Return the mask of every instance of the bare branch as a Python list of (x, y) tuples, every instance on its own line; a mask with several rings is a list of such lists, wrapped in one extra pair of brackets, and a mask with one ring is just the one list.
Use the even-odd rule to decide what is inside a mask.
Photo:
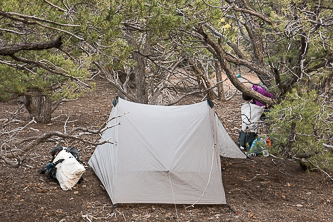
[(63, 12), (66, 12), (67, 10), (60, 8), (62, 7), (57, 6), (50, 2), (46, 0), (43, 1), (47, 3), (48, 3), (48, 4), (57, 9)]
[(124, 95), (129, 99), (132, 101), (136, 101), (137, 100), (122, 89), (122, 88), (111, 79), (109, 74), (108, 73), (99, 63), (95, 62), (93, 62), (97, 67), (100, 71), (105, 77), (111, 85), (115, 87), (118, 91), (120, 93)]
[[(76, 27), (76, 25), (72, 25), (66, 24), (56, 23), (51, 21), (38, 18), (34, 16), (21, 15), (21, 14), (10, 12), (5, 12), (0, 9), (0, 15), (10, 19), (12, 20), (19, 21), (26, 24), (31, 25), (38, 25), (45, 28), (49, 29), (54, 30), (68, 34), (80, 40), (84, 40), (84, 38), (78, 36), (66, 30), (61, 29), (53, 27), (48, 26), (36, 21), (28, 21), (27, 18), (41, 21), (57, 25), (65, 26), (69, 26)], [(19, 16), (20, 17), (15, 17), (15, 16)], [(21, 17), (23, 18), (18, 18)]]
[(214, 49), (216, 53), (216, 55), (221, 65), (221, 66), (225, 71), (232, 84), (239, 90), (244, 93), (261, 102), (263, 102), (263, 104), (272, 105), (274, 104), (274, 101), (270, 98), (266, 97), (255, 91), (241, 83), (233, 72), (228, 62), (229, 61), (235, 64), (241, 65), (239, 64), (241, 64), (245, 66), (249, 65), (251, 70), (255, 69), (258, 73), (263, 74), (264, 69), (270, 76), (270, 73), (266, 70), (259, 66), (246, 60), (234, 58), (232, 58), (226, 54), (226, 53), (221, 46), (221, 45), (212, 40), (206, 33), (203, 28), (203, 26), (200, 26), (197, 31), (201, 36), (203, 41)]
[(10, 55), (12, 58), (18, 61), (30, 64), (33, 64), (48, 71), (53, 74), (59, 75), (70, 78), (70, 79), (74, 80), (83, 85), (89, 88), (91, 88), (91, 86), (89, 84), (85, 83), (81, 80), (73, 76), (66, 74), (50, 68), (43, 64), (43, 63), (36, 61), (29, 60), (21, 57), (18, 57), (14, 55)]
[[(59, 23), (53, 21), (40, 18), (39, 18), (35, 16), (31, 16), (17, 13), (13, 12), (5, 12), (0, 9), (0, 15), (1, 15), (10, 19), (18, 21), (29, 24), (37, 24), (41, 25), (41, 23), (38, 23), (25, 20), (25, 19), (31, 19), (44, 22), (51, 24), (58, 25), (58, 26), (73, 27), (80, 27), (80, 25), (67, 24)], [(16, 16), (21, 17), (19, 18), (13, 17), (14, 16)], [(22, 18), (26, 18), (24, 19), (20, 19)], [(52, 27), (47, 27), (50, 28)], [(43, 0), (45, 1), (47, 0)]]
[(270, 19), (263, 15), (255, 11), (246, 4), (246, 9), (244, 8), (240, 8), (236, 5), (232, 3), (235, 1), (230, 0), (226, 0), (229, 4), (233, 4), (233, 6), (232, 6), (235, 11), (246, 13), (257, 17), (261, 19), (271, 25), (273, 25), (272, 21), (270, 21)]
[(20, 131), (24, 130), (26, 127), (33, 123), (37, 123), (34, 118), (30, 121), (30, 122), (25, 125), (25, 126), (14, 129), (8, 132), (5, 132), (1, 134), (0, 135), (1, 136), (8, 134), (10, 134)]
[(198, 90), (187, 93), (186, 93), (174, 101), (170, 102), (171, 103), (166, 104), (166, 106), (170, 106), (176, 104), (186, 97), (192, 95), (202, 93), (204, 93), (213, 89), (214, 88), (218, 87), (218, 85), (223, 83), (223, 82), (227, 80), (225, 78), (225, 80), (218, 82), (213, 86), (209, 88), (207, 88), (203, 90)]
[(19, 35), (25, 35), (26, 33), (21, 32), (17, 32), (13, 30), (0, 28), (1, 31), (13, 33)]

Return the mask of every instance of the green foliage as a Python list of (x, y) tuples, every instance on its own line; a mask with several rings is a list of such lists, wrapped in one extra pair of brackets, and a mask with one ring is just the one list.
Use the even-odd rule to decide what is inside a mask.
[[(62, 55), (50, 54), (46, 51), (42, 51), (38, 55), (31, 52), (20, 53), (31, 58), (35, 56), (35, 60), (44, 61), (48, 64), (54, 67), (63, 67), (68, 70), (61, 70), (66, 76), (53, 74), (41, 68), (36, 68), (23, 70), (14, 68), (6, 65), (0, 64), (0, 101), (7, 101), (14, 97), (21, 95), (30, 90), (35, 90), (50, 95), (53, 100), (60, 100), (61, 98), (65, 98), (69, 99), (76, 98), (81, 95), (83, 91), (79, 90), (79, 85), (72, 80), (69, 76), (77, 77), (82, 81), (87, 80), (85, 79), (91, 75), (85, 66), (81, 66), (79, 70), (72, 60), (64, 58)], [(71, 91), (61, 92), (61, 88), (72, 89)], [(89, 63), (88, 58), (86, 63)]]
[(287, 94), (286, 98), (279, 104), (274, 107), (268, 115), (271, 122), (271, 128), (272, 132), (269, 136), (274, 141), (272, 151), (278, 153), (283, 154), (286, 150), (292, 123), (296, 123), (296, 133), (294, 141), (292, 144), (290, 151), (293, 155), (309, 154), (311, 156), (309, 159), (312, 163), (326, 169), (333, 169), (333, 160), (332, 153), (324, 147), (323, 143), (327, 142), (329, 139), (333, 129), (333, 125), (331, 121), (329, 121), (332, 110), (332, 108), (323, 102), (323, 101), (314, 91), (299, 93), (295, 88), (291, 93)]
[[(54, 100), (59, 100), (62, 98), (76, 98), (84, 92), (80, 81), (84, 81), (90, 76), (89, 69), (92, 58), (82, 53), (82, 49), (78, 47), (80, 37), (85, 36), (89, 39), (96, 39), (95, 33), (88, 29), (89, 19), (96, 20), (95, 16), (90, 16), (87, 10), (87, 4), (80, 4), (71, 10), (72, 14), (65, 15), (61, 10), (57, 10), (49, 4), (42, 1), (35, 0), (27, 1), (15, 1), (8, 0), (0, 2), (0, 7), (3, 11), (12, 13), (20, 19), (21, 15), (28, 21), (27, 16), (37, 17), (38, 20), (31, 19), (27, 24), (4, 17), (3, 16), (0, 28), (13, 31), (1, 32), (0, 39), (9, 44), (16, 44), (24, 42), (32, 43), (50, 41), (61, 35), (63, 44), (62, 49), (69, 52), (71, 58), (57, 49), (53, 49), (38, 51), (20, 51), (14, 55), (18, 57), (41, 63), (55, 72), (52, 72), (32, 64), (27, 64), (15, 60), (8, 56), (5, 57), (1, 56), (1, 60), (6, 61), (0, 65), (0, 100), (7, 101), (12, 98), (23, 94), (31, 90), (35, 90), (49, 95)], [(67, 4), (75, 3), (77, 1), (67, 1)], [(25, 35), (19, 34), (23, 32), (27, 33)]]
[(18, 94), (22, 94), (25, 90), (25, 87), (21, 86), (24, 84), (25, 80), (25, 76), (20, 76), (22, 75), (17, 72), (17, 70), (13, 68), (6, 65), (0, 64), (0, 101), (7, 101), (11, 99), (13, 97)]

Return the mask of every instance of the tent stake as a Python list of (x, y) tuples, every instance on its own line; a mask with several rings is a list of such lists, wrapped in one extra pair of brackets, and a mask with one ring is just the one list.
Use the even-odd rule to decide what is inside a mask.
[(226, 205), (229, 209), (231, 211), (236, 214), (237, 214), (227, 203)]
[(111, 214), (113, 213), (115, 204), (112, 203)]

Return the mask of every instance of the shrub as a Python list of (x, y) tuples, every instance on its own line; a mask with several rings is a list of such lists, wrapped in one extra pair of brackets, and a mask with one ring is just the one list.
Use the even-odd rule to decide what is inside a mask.
[(269, 135), (272, 140), (276, 142), (272, 143), (271, 152), (286, 156), (292, 158), (305, 159), (313, 166), (325, 169), (333, 169), (333, 164), (332, 149), (324, 145), (326, 144), (330, 144), (332, 137), (332, 108), (328, 102), (327, 102), (313, 90), (305, 93), (299, 93), (296, 88), (292, 92), (287, 94), (285, 99), (279, 104), (274, 106), (268, 115), (271, 132)]

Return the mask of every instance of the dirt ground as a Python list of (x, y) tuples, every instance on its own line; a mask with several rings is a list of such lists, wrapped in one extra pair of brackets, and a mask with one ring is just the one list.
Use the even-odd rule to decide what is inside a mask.
[[(221, 165), (226, 169), (222, 173), (224, 186), (226, 194), (227, 205), (195, 205), (194, 207), (182, 205), (140, 204), (117, 204), (113, 210), (111, 200), (98, 179), (87, 163), (93, 151), (94, 147), (82, 143), (66, 140), (60, 145), (79, 148), (80, 158), (85, 164), (86, 170), (83, 183), (77, 184), (72, 191), (63, 191), (55, 181), (47, 179), (44, 175), (38, 173), (38, 169), (44, 168), (51, 158), (50, 151), (56, 144), (51, 142), (40, 145), (30, 152), (27, 160), (21, 168), (12, 168), (0, 161), (0, 221), (60, 221), (64, 222), (81, 221), (303, 221), (333, 221), (333, 182), (322, 172), (306, 172), (294, 161), (272, 157), (254, 157), (243, 160), (221, 158)], [(111, 89), (109, 85), (97, 81), (97, 89), (74, 101), (64, 103), (54, 112), (52, 123), (47, 125), (35, 123), (21, 130), (18, 136), (23, 137), (42, 134), (53, 130), (64, 131), (64, 124), (67, 120), (67, 130), (75, 126), (98, 127), (107, 119), (112, 107), (111, 103), (115, 95), (115, 91)], [(239, 131), (241, 127), (240, 114), (240, 108), (242, 101), (240, 94), (236, 94), (230, 101), (222, 102), (216, 102), (215, 108), (233, 139), (237, 141)], [(18, 101), (12, 101), (8, 103), (0, 103), (0, 126), (5, 127), (2, 123), (16, 112), (21, 105)], [(23, 126), (31, 120), (27, 111), (23, 108), (16, 114), (17, 123), (11, 129)]]

